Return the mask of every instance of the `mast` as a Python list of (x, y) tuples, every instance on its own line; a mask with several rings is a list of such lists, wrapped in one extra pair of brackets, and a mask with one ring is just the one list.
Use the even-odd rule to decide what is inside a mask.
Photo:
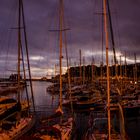
[(19, 7), (18, 11), (19, 9), (18, 14), (19, 12), (18, 17), (18, 100), (20, 103), (20, 62), (21, 48), (21, 32), (20, 28), (21, 24), (21, 19), (20, 21), (21, 17), (21, 1), (19, 0)]
[(85, 57), (83, 55), (83, 86), (85, 83), (85, 79), (86, 81), (85, 76)]
[[(103, 40), (104, 42), (103, 36), (104, 38), (103, 30), (104, 23), (103, 25), (103, 23), (104, 17), (102, 13), (101, 19), (101, 23), (102, 31), (101, 35), (102, 45), (101, 43), (102, 49), (102, 55), (101, 68), (101, 85), (103, 82), (103, 42), (104, 44)], [(102, 3), (102, 11), (103, 9), (103, 1)]]
[(60, 4), (59, 15), (59, 62), (60, 76), (60, 95), (59, 102), (61, 111), (62, 109), (62, 32), (63, 28), (62, 30), (63, 24), (63, 9), (62, 11), (63, 5), (63, 0), (60, 0)]
[(134, 86), (137, 82), (137, 71), (136, 58), (136, 53), (134, 53), (135, 64), (134, 67)]
[(119, 111), (120, 121), (120, 130), (122, 135), (121, 136), (122, 140), (126, 140), (125, 135), (126, 137), (125, 130), (125, 124), (123, 112), (123, 109), (120, 103), (118, 103), (119, 110), (120, 112)]
[(71, 86), (70, 75), (70, 70), (69, 66), (68, 55), (67, 46), (66, 35), (66, 31), (64, 31), (65, 39), (65, 45), (66, 57), (67, 65), (68, 77), (67, 76), (68, 84), (68, 90), (70, 95), (71, 89), (70, 84)]
[[(64, 17), (64, 5), (62, 1), (62, 16), (63, 22), (64, 26), (63, 24), (64, 30), (64, 39), (65, 43), (64, 41), (65, 45), (66, 57), (67, 66), (68, 78), (67, 76), (68, 84), (68, 94), (71, 100), (71, 82), (70, 69), (69, 64), (70, 66), (68, 56), (67, 44), (67, 40), (66, 31), (70, 29), (66, 29), (65, 27), (65, 23), (64, 20), (65, 22)], [(71, 109), (73, 115), (73, 106), (71, 101)]]
[(127, 76), (127, 66), (126, 55), (126, 51), (125, 54), (125, 80)]
[(64, 13), (64, 4), (62, 3), (63, 4), (62, 7), (62, 12), (63, 16), (62, 14), (63, 22), (64, 26), (63, 24), (64, 30), (64, 41), (65, 45), (66, 59), (67, 64), (68, 78), (67, 76), (68, 84), (68, 91), (70, 96), (71, 92), (71, 85), (70, 74), (69, 61), (68, 56), (67, 43), (67, 38), (66, 31), (70, 29), (66, 29), (65, 26)]
[(94, 72), (94, 57), (92, 57), (92, 65), (91, 63), (92, 67), (92, 84), (94, 81), (94, 75), (95, 77)]
[(111, 127), (110, 123), (111, 125), (110, 114), (110, 84), (109, 73), (109, 69), (108, 54), (108, 45), (109, 47), (108, 39), (109, 41), (108, 36), (107, 21), (107, 17), (106, 4), (107, 0), (103, 0), (103, 9), (104, 13), (103, 11), (104, 17), (104, 23), (105, 37), (106, 51), (106, 67), (107, 71), (106, 69), (107, 73), (107, 107), (108, 121), (108, 137), (109, 135), (108, 140), (111, 140)]
[[(22, 62), (23, 69), (24, 77), (25, 87), (27, 99), (28, 107), (30, 106), (29, 102), (29, 98), (27, 86), (26, 78), (26, 74), (24, 61), (24, 57), (22, 44), (21, 43), (21, 48)], [(29, 111), (30, 111), (30, 110), (29, 109)]]
[(110, 31), (112, 44), (114, 57), (115, 67), (115, 75), (117, 79), (118, 77), (118, 70), (117, 66), (118, 64), (116, 56), (115, 46), (114, 37), (112, 23), (111, 14), (110, 9), (109, 0), (107, 0), (107, 6), (108, 14), (110, 29)]
[(31, 90), (31, 96), (33, 104), (33, 109), (35, 114), (35, 107), (34, 98), (33, 91), (32, 80), (30, 66), (29, 58), (28, 47), (27, 39), (26, 28), (25, 20), (24, 13), (23, 4), (22, 0), (18, 0), (21, 1), (21, 5), (22, 15), (23, 23), (24, 29), (23, 27), (24, 31), (24, 35), (25, 43), (25, 47), (27, 58), (28, 71), (29, 75), (29, 79)]
[(120, 54), (120, 80), (122, 77), (122, 64), (121, 61), (122, 63), (121, 58), (122, 56)]
[(59, 33), (59, 71), (60, 73), (59, 80), (60, 85), (59, 89), (60, 87), (59, 91), (60, 89), (59, 97), (60, 95), (59, 100), (59, 106), (58, 110), (62, 112), (62, 57), (63, 59), (62, 53), (63, 41), (62, 37), (63, 39), (63, 33), (62, 35), (63, 31), (70, 30), (68, 29), (63, 29), (64, 26), (63, 21), (63, 0), (59, 0), (59, 29), (57, 30), (48, 30), (51, 31), (58, 31)]
[(72, 74), (73, 72), (73, 80), (74, 84), (78, 82), (77, 81), (75, 77), (77, 74), (76, 66), (76, 62), (74, 62), (74, 66), (73, 70)]
[(81, 60), (81, 49), (79, 50), (80, 62), (80, 85), (82, 82), (82, 73)]
[(123, 80), (122, 67), (122, 59), (121, 61), (122, 56), (120, 54), (120, 92), (122, 95), (122, 88)]
[[(54, 66), (54, 79), (56, 76), (56, 63)], [(55, 78), (54, 81), (55, 83)]]

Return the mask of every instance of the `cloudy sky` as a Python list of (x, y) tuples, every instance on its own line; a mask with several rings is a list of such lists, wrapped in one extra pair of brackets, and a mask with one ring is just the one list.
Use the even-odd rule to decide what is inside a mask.
[[(58, 32), (50, 32), (50, 30), (59, 30), (59, 0), (23, 0), (25, 17), (26, 26), (31, 68), (32, 76), (36, 77), (54, 74), (54, 68), (56, 64), (56, 73), (60, 69), (58, 68), (59, 60), (59, 39)], [(101, 61), (102, 55), (102, 43), (103, 45), (103, 57), (105, 61), (105, 48), (104, 35), (102, 38), (102, 33), (104, 34), (104, 31), (102, 27), (103, 23), (102, 16), (102, 0), (64, 0), (64, 14), (65, 28), (71, 29), (66, 31), (66, 36), (67, 42), (68, 54), (70, 61), (70, 66), (79, 65), (79, 49), (82, 53), (82, 56), (85, 60), (85, 64), (91, 64), (92, 58), (94, 56), (95, 64), (99, 65)], [(115, 44), (116, 54), (119, 60), (120, 54), (122, 57), (123, 61), (125, 53), (127, 57), (127, 63), (134, 63), (134, 53), (136, 53), (137, 58), (137, 62), (140, 62), (140, 20), (139, 16), (140, 10), (140, 0), (110, 0), (110, 5), (111, 13)], [(17, 34), (18, 10), (18, 0), (0, 0), (0, 72), (1, 76), (5, 76), (7, 74), (16, 72), (17, 62)], [(109, 58), (111, 63), (113, 57), (111, 41), (110, 38), (109, 49)], [(63, 46), (63, 64), (64, 70), (66, 67), (66, 58), (64, 44)]]

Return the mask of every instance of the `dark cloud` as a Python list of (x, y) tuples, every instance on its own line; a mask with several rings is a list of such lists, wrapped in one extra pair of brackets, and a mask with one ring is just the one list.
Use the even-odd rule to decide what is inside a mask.
[[(59, 4), (59, 0), (23, 0), (25, 14), (28, 44), (29, 51), (32, 71), (34, 76), (40, 76), (46, 74), (47, 68), (50, 72), (54, 67), (54, 65), (59, 63), (59, 43), (58, 32), (51, 32), (48, 30), (59, 29), (59, 15), (58, 11)], [(101, 60), (102, 42), (102, 0), (65, 0), (64, 2), (65, 28), (71, 28), (67, 32), (67, 44), (69, 56), (72, 65), (79, 64), (79, 49), (83, 50), (82, 51), (82, 56), (84, 56), (86, 64), (90, 64), (93, 56), (95, 58), (95, 62), (99, 64)], [(140, 20), (139, 16), (140, 8), (140, 0), (111, 0), (110, 3), (111, 14), (113, 26), (115, 44), (116, 50), (118, 55), (126, 53), (129, 59), (134, 59), (134, 53), (136, 53), (139, 60), (140, 56), (140, 32), (139, 34), (140, 26)], [(1, 0), (0, 9), (0, 54), (4, 54), (0, 61), (1, 69), (7, 64), (3, 62), (7, 59), (7, 61), (10, 62), (10, 69), (16, 61), (17, 57), (17, 31), (10, 28), (17, 27), (18, 7), (18, 0)], [(66, 67), (66, 61), (65, 50), (63, 47), (64, 65)], [(110, 42), (110, 51), (112, 51)], [(10, 55), (10, 57), (6, 56)], [(105, 52), (105, 45), (104, 50)]]

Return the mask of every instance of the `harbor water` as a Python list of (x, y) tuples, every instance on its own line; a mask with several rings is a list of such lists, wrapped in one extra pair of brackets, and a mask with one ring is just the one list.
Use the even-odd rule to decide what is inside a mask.
[[(40, 127), (40, 123), (39, 123), (41, 119), (46, 117), (54, 113), (55, 110), (57, 109), (59, 101), (59, 94), (53, 95), (47, 92), (46, 88), (52, 84), (53, 83), (42, 81), (34, 81), (33, 84), (34, 95), (36, 111), (37, 115), (37, 120), (34, 129), (35, 129), (38, 127)], [(73, 140), (82, 140), (82, 137), (87, 128), (87, 127), (89, 116), (90, 113), (88, 112), (77, 112), (79, 113), (75, 113), (75, 125), (73, 134), (72, 139)], [(130, 118), (125, 118), (125, 125), (126, 131), (131, 140), (140, 140), (140, 116), (136, 117)], [(69, 113), (69, 110), (66, 110), (64, 107), (65, 112), (68, 113)], [(28, 135), (27, 133), (26, 135)]]

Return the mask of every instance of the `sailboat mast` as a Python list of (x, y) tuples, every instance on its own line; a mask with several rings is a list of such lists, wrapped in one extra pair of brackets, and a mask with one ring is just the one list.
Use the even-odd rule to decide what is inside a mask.
[(30, 66), (29, 58), (28, 47), (27, 38), (26, 31), (26, 27), (24, 15), (23, 3), (22, 0), (18, 0), (21, 1), (21, 6), (22, 10), (21, 8), (22, 12), (22, 16), (23, 22), (24, 29), (23, 27), (24, 31), (25, 45), (26, 52), (27, 58), (27, 62), (29, 75), (29, 79), (31, 90), (31, 96), (33, 104), (33, 109), (35, 114), (35, 107), (34, 98), (33, 91), (32, 80)]
[(127, 76), (127, 68), (126, 55), (126, 51), (125, 54), (125, 80)]
[(108, 17), (109, 21), (110, 29), (111, 38), (113, 50), (114, 57), (115, 67), (115, 75), (117, 79), (118, 77), (118, 61), (117, 61), (115, 47), (114, 36), (112, 24), (112, 21), (110, 9), (109, 0), (106, 1), (107, 3)]
[(120, 92), (122, 95), (122, 87), (123, 81), (123, 77), (122, 64), (122, 58), (121, 60), (122, 56), (120, 54), (120, 84), (121, 82), (120, 87)]
[(79, 50), (80, 62), (80, 85), (82, 82), (82, 72), (81, 59), (81, 49)]
[(109, 41), (108, 37), (107, 22), (107, 17), (106, 4), (107, 0), (103, 0), (103, 8), (104, 20), (104, 24), (105, 36), (106, 50), (106, 62), (107, 76), (107, 104), (108, 118), (108, 137), (109, 135), (108, 140), (111, 140), (111, 126), (110, 123), (111, 125), (110, 114), (110, 84), (109, 73), (109, 69), (108, 54), (108, 45), (109, 47), (108, 39)]
[(21, 32), (20, 27), (21, 29), (20, 25), (21, 27), (21, 20), (20, 22), (21, 16), (21, 1), (19, 0), (19, 5), (18, 9), (19, 7), (18, 12), (19, 10), (18, 15), (18, 100), (20, 103), (20, 56), (21, 54), (20, 55), (21, 51)]
[(135, 64), (134, 67), (134, 86), (137, 82), (137, 70), (136, 57), (136, 53), (134, 53)]
[(69, 63), (68, 56), (67, 46), (66, 35), (66, 31), (64, 31), (65, 40), (65, 44), (66, 58), (67, 66), (68, 78), (67, 76), (68, 84), (68, 90), (69, 94), (68, 92), (69, 95), (71, 91), (71, 86), (70, 73)]
[(67, 36), (66, 31), (70, 29), (66, 29), (65, 26), (64, 13), (64, 7), (62, 4), (62, 12), (63, 16), (62, 14), (63, 22), (64, 26), (63, 24), (64, 30), (64, 44), (65, 42), (64, 46), (65, 44), (66, 59), (67, 64), (68, 78), (67, 76), (68, 84), (68, 93), (70, 96), (71, 92), (71, 85), (70, 72), (70, 66), (68, 56), (67, 43)]
[[(101, 83), (103, 83), (103, 49), (104, 45), (103, 47), (104, 39), (103, 40), (104, 35), (103, 30), (104, 22), (103, 24), (104, 17), (102, 13), (101, 20), (101, 25), (102, 29), (101, 34), (102, 45), (101, 43), (102, 49), (102, 55), (101, 59), (102, 57), (101, 62)], [(103, 9), (103, 1), (102, 3), (102, 11)]]
[(85, 79), (86, 81), (85, 74), (85, 57), (83, 55), (83, 86), (85, 83)]
[(21, 43), (21, 48), (22, 62), (23, 70), (24, 76), (25, 88), (27, 100), (28, 104), (28, 108), (30, 106), (29, 102), (29, 98), (27, 86), (26, 78), (26, 74), (25, 67), (24, 60), (23, 47)]
[(91, 70), (92, 74), (92, 84), (94, 81), (94, 75), (95, 77), (94, 72), (94, 57), (92, 55), (92, 64), (91, 62), (92, 68), (92, 72)]
[(122, 56), (120, 54), (120, 77), (121, 79), (123, 75), (122, 74), (122, 59), (121, 61)]
[(59, 34), (59, 60), (60, 66), (59, 64), (60, 68), (60, 98), (59, 99), (60, 101), (59, 102), (61, 110), (62, 108), (62, 32), (63, 28), (62, 30), (63, 24), (63, 9), (62, 11), (63, 5), (63, 0), (60, 0), (60, 4), (59, 15), (59, 31), (60, 29)]

